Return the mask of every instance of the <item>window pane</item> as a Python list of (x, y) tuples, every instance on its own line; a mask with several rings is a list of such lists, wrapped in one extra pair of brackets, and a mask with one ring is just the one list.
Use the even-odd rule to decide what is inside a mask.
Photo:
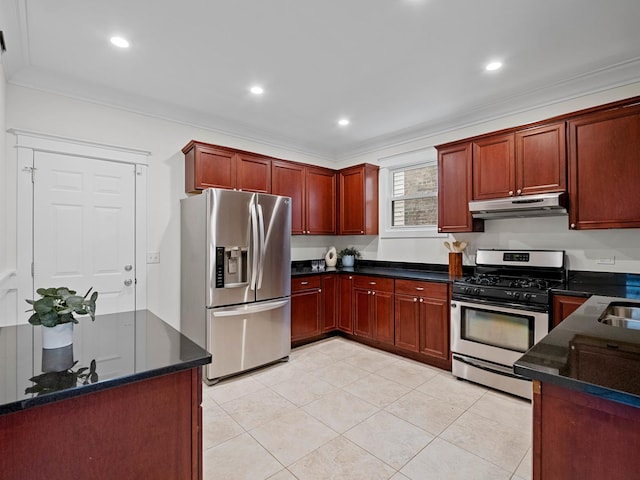
[(437, 191), (437, 165), (430, 165), (428, 166), (408, 169), (403, 171), (397, 171), (393, 173), (393, 197), (408, 195), (413, 195), (428, 192), (433, 192)]
[(392, 202), (392, 210), (393, 214), (392, 223), (393, 226), (410, 226), (433, 225), (437, 224), (437, 197), (425, 197), (425, 198), (402, 200), (397, 200)]

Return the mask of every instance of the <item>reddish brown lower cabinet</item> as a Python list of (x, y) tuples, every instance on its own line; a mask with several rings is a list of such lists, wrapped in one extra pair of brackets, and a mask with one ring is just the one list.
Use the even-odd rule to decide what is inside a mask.
[(552, 315), (551, 324), (553, 329), (555, 327), (560, 323), (584, 303), (589, 297), (582, 297), (566, 295), (553, 295), (552, 304)]
[(395, 343), (397, 347), (420, 353), (430, 358), (438, 365), (447, 368), (450, 361), (449, 334), (449, 288), (447, 284), (443, 283), (402, 280), (395, 280)]
[(332, 331), (338, 328), (338, 289), (339, 287), (337, 274), (321, 274), (321, 288), (322, 310), (321, 314), (322, 320), (322, 331), (323, 333)]
[(321, 283), (321, 277), (317, 275), (292, 278), (291, 293), (291, 341), (294, 342), (307, 339), (312, 338), (321, 334), (321, 314), (322, 310)]
[(201, 368), (181, 371), (83, 395), (0, 416), (0, 477), (4, 479), (21, 480), (44, 479), (53, 480), (86, 479), (106, 480), (119, 479), (154, 479), (165, 480), (202, 478), (202, 385)]
[(571, 390), (552, 384), (533, 381), (533, 480), (573, 479), (588, 480), (625, 480), (637, 478), (640, 471), (640, 457), (637, 453), (640, 448), (640, 409), (591, 395)]
[(338, 296), (338, 307), (339, 311), (338, 318), (338, 330), (352, 335), (354, 329), (353, 326), (353, 275), (347, 275), (343, 274), (338, 276), (339, 289)]
[(394, 344), (394, 279), (355, 275), (353, 293), (354, 311), (353, 315), (354, 323), (354, 334), (388, 344)]

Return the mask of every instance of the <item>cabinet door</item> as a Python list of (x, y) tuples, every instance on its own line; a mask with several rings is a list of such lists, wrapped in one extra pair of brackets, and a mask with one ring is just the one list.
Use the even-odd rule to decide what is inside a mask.
[(339, 183), (339, 221), (338, 234), (343, 235), (357, 234), (378, 235), (378, 179), (379, 167), (368, 164), (364, 164), (342, 170), (338, 173)]
[(473, 198), (476, 200), (507, 197), (515, 195), (515, 169), (514, 146), (514, 134), (495, 136), (475, 141), (473, 145)]
[(640, 105), (584, 115), (568, 122), (569, 142), (569, 184), (570, 206), (569, 213), (570, 227), (575, 229), (634, 228), (640, 227), (640, 196), (637, 189), (640, 183)]
[(467, 204), (472, 198), (472, 149), (469, 141), (438, 150), (438, 232), (467, 232), (484, 230), (484, 221), (480, 219), (473, 220)]
[(374, 321), (374, 325), (373, 338), (381, 342), (393, 345), (395, 337), (394, 332), (394, 297), (393, 292), (373, 291), (371, 295), (372, 310)]
[(370, 304), (371, 290), (355, 288), (353, 290), (353, 308), (354, 334), (367, 338), (372, 338), (373, 334), (373, 319)]
[(416, 352), (419, 352), (419, 326), (420, 304), (416, 295), (395, 294), (395, 345), (400, 348)]
[(566, 191), (566, 155), (565, 126), (564, 122), (538, 127), (518, 132), (515, 136), (516, 148), (516, 195), (563, 191)]
[(338, 310), (337, 306), (338, 294), (338, 276), (335, 274), (323, 274), (321, 279), (322, 315), (321, 313), (322, 323), (322, 332), (327, 332), (336, 329), (338, 326)]
[(552, 305), (553, 305), (551, 324), (552, 322), (552, 328), (554, 328), (572, 313), (580, 307), (589, 297), (581, 297), (566, 295), (553, 295)]
[(293, 292), (291, 298), (291, 342), (301, 340), (319, 335), (321, 331), (320, 318), (321, 320), (321, 293), (319, 289), (313, 289), (303, 291)]
[(449, 303), (447, 297), (443, 298), (424, 297), (420, 299), (420, 347), (420, 352), (430, 356), (439, 358), (445, 360), (449, 359), (450, 344), (449, 333)]
[(205, 145), (195, 144), (185, 155), (185, 183), (186, 191), (190, 193), (194, 193), (207, 188), (220, 188), (233, 189), (236, 185), (236, 154), (232, 151), (210, 147)]
[(339, 289), (339, 302), (338, 329), (346, 333), (353, 333), (353, 309), (352, 307), (353, 303), (352, 299), (353, 293), (353, 275), (338, 275)]
[(271, 159), (243, 153), (237, 154), (237, 178), (236, 187), (240, 190), (264, 193), (271, 193)]
[(304, 220), (305, 210), (304, 179), (304, 166), (290, 162), (278, 161), (272, 161), (272, 193), (276, 195), (282, 195), (291, 197), (291, 208), (292, 212), (291, 229), (291, 234), (303, 234), (306, 228)]
[(306, 234), (334, 235), (336, 232), (336, 185), (335, 172), (329, 169), (310, 167), (306, 167), (305, 189), (306, 221)]

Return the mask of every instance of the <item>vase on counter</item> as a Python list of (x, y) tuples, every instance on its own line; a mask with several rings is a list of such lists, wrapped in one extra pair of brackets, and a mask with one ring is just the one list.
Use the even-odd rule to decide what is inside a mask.
[(73, 323), (71, 322), (63, 323), (51, 327), (41, 326), (42, 338), (42, 345), (43, 349), (55, 349), (67, 346), (73, 344)]
[(333, 246), (329, 248), (329, 250), (325, 256), (325, 263), (327, 267), (335, 267), (337, 263), (337, 252), (336, 248)]

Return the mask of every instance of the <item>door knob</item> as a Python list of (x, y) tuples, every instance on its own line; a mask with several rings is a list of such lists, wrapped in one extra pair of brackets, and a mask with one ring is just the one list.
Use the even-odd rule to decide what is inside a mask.
[(132, 265), (128, 264), (129, 265), (125, 265), (124, 268), (125, 271), (131, 271), (132, 269)]
[(127, 279), (124, 281), (124, 285), (127, 286), (131, 286), (133, 282), (132, 279)]

